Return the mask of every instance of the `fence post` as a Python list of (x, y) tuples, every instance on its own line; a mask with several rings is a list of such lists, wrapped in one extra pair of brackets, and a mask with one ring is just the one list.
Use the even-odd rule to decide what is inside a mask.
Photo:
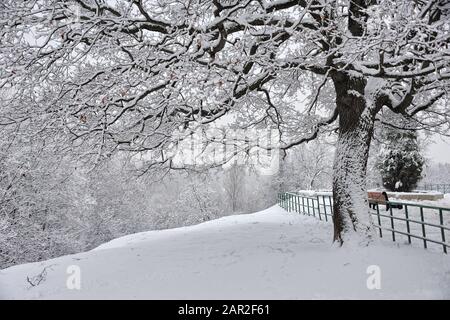
[(442, 209), (439, 209), (439, 213), (441, 229), (442, 242), (444, 243), (443, 245), (443, 249), (444, 253), (447, 253), (447, 247), (445, 243), (445, 232), (443, 228), (444, 223), (443, 218), (443, 216)]
[(288, 211), (289, 211), (289, 200), (288, 195), (289, 194), (285, 193), (285, 210)]
[(285, 192), (284, 195), (284, 209), (287, 210), (287, 196)]
[(304, 198), (302, 195), (302, 214), (305, 214), (304, 203)]
[(329, 221), (327, 219), (327, 213), (325, 200), (325, 196), (322, 196), (323, 204), (324, 207), (325, 221)]
[(377, 204), (376, 207), (377, 212), (377, 216), (378, 224), (380, 228), (379, 229), (380, 238), (382, 238), (381, 220), (379, 210), (379, 204)]
[[(394, 242), (396, 241), (395, 238), (395, 232), (394, 221), (393, 216), (392, 207), (393, 206), (389, 205), (389, 209), (391, 218), (390, 217), (391, 222), (392, 234), (392, 238)], [(389, 203), (388, 201), (387, 203)]]
[(408, 240), (409, 244), (411, 244), (410, 227), (409, 222), (408, 207), (405, 203), (405, 210), (406, 224), (408, 236)]
[(333, 211), (333, 206), (331, 198), (332, 200), (332, 196), (328, 196), (329, 200), (330, 208), (331, 212), (331, 216), (332, 218), (334, 214)]
[(319, 197), (317, 194), (316, 199), (317, 197), (318, 211), (319, 218), (320, 222), (322, 219), (321, 219), (320, 204)]
[(423, 209), (423, 207), (420, 207), (420, 213), (422, 224), (421, 222), (422, 228), (422, 234), (424, 239), (423, 240), (424, 244), (424, 248), (427, 248), (426, 236), (424, 220)]

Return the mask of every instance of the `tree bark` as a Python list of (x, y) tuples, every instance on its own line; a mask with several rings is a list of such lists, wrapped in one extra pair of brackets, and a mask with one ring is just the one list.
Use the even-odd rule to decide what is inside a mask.
[(333, 200), (334, 210), (333, 214), (334, 232), (334, 241), (341, 245), (350, 238), (360, 238), (350, 240), (364, 243), (368, 243), (372, 240), (373, 230), (372, 220), (369, 211), (366, 187), (366, 170), (369, 151), (374, 125), (375, 114), (366, 99), (364, 92), (367, 81), (362, 78), (354, 78), (344, 73), (339, 73), (333, 77), (336, 94), (336, 104), (339, 116), (339, 132), (333, 170)]

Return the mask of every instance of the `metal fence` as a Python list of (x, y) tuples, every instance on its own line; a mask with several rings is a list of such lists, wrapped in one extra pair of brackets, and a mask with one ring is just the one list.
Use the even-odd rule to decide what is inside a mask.
[(450, 193), (450, 184), (433, 184), (426, 183), (418, 185), (416, 189), (420, 190), (435, 191), (443, 193)]
[[(373, 221), (380, 237), (385, 237), (389, 235), (393, 241), (405, 240), (410, 244), (422, 243), (424, 248), (434, 247), (441, 248), (446, 254), (450, 243), (448, 242), (450, 227), (450, 208), (423, 205), (414, 203), (390, 201), (384, 202), (369, 200), (371, 205), (370, 212), (373, 216)], [(333, 204), (332, 197), (328, 195), (316, 195), (312, 196), (286, 192), (278, 194), (278, 204), (287, 211), (313, 216), (321, 220), (328, 221), (332, 221), (333, 209)]]

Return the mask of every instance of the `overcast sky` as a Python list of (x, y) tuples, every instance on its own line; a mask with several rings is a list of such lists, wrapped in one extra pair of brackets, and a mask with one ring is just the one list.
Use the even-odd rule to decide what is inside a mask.
[(446, 137), (437, 135), (434, 138), (434, 143), (430, 143), (426, 150), (426, 156), (432, 160), (437, 163), (439, 162), (444, 163), (450, 163), (450, 137)]

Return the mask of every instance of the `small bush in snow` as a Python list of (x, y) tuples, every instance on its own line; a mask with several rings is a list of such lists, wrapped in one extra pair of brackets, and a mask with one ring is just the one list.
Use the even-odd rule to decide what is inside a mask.
[(377, 165), (381, 175), (383, 184), (385, 188), (391, 191), (396, 191), (405, 192), (413, 190), (416, 186), (418, 182), (422, 177), (424, 159), (421, 155), (416, 133), (412, 131), (389, 130), (385, 135), (386, 142), (382, 149), (378, 158)]

